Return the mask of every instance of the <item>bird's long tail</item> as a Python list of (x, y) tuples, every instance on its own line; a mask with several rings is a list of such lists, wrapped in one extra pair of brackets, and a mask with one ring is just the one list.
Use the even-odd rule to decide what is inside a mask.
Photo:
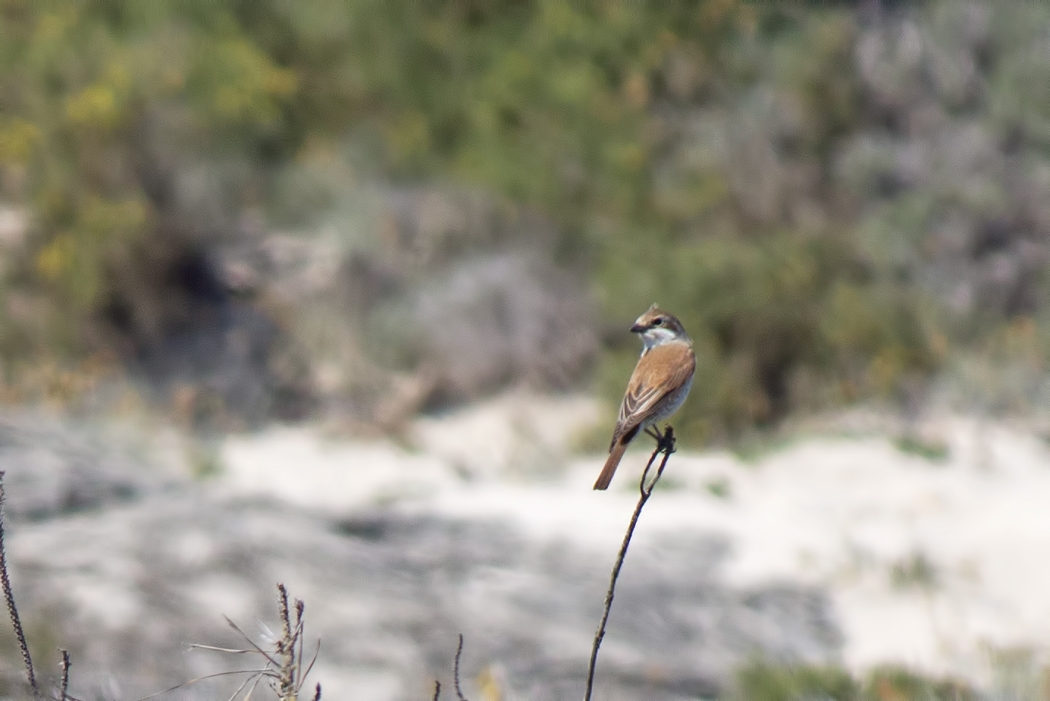
[(593, 487), (594, 490), (603, 490), (607, 489), (612, 479), (630, 440), (621, 440), (616, 441), (602, 470)]

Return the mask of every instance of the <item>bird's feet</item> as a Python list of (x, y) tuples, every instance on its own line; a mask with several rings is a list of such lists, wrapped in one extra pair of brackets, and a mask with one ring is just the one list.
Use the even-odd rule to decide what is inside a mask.
[(665, 428), (664, 434), (661, 437), (660, 444), (664, 453), (668, 455), (676, 451), (676, 437), (672, 426), (668, 424)]
[(650, 426), (645, 429), (645, 433), (656, 440), (658, 451), (668, 454), (668, 455), (676, 451), (676, 437), (672, 426), (667, 424), (662, 435), (657, 430)]

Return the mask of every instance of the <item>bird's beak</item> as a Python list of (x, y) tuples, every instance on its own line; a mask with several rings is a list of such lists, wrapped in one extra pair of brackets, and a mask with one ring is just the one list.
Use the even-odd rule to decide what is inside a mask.
[(630, 332), (635, 333), (642, 333), (646, 331), (648, 327), (641, 324), (636, 323), (630, 328)]

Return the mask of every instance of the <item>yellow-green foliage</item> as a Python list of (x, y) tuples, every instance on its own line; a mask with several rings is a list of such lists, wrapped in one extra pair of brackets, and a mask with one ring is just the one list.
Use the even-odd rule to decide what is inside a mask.
[[(1009, 12), (988, 14), (988, 40), (957, 48), (974, 16), (949, 0), (908, 6), (925, 50), (973, 58), (979, 87), (954, 89), (948, 77), (931, 89), (921, 70), (901, 61), (877, 105), (859, 74), (857, 48), (864, 31), (853, 3), (753, 3), (733, 0), (456, 0), (403, 3), (383, 0), (183, 0), (56, 2), (0, 0), (0, 197), (28, 205), (33, 221), (28, 258), (8, 267), (5, 289), (29, 290), (47, 301), (17, 319), (0, 307), (0, 355), (44, 348), (84, 351), (93, 313), (136, 263), (135, 246), (162, 245), (169, 232), (163, 183), (202, 163), (226, 157), (248, 173), (234, 199), (277, 207), (291, 200), (268, 175), (291, 163), (339, 156), (345, 143), (384, 179), (464, 182), (540, 211), (558, 226), (557, 255), (590, 276), (607, 324), (624, 327), (654, 300), (679, 315), (695, 338), (700, 364), (693, 398), (676, 421), (684, 435), (717, 439), (790, 413), (868, 397), (907, 397), (957, 349), (1042, 303), (1043, 286), (1011, 306), (948, 319), (939, 300), (956, 280), (951, 268), (925, 286), (919, 278), (940, 244), (929, 232), (944, 221), (996, 221), (1023, 205), (1033, 207), (1015, 226), (1044, 221), (1037, 150), (1002, 171), (1019, 174), (1021, 186), (937, 176), (912, 187), (886, 176), (911, 138), (904, 107), (919, 99), (948, 123), (959, 113), (1003, 143), (1046, 144), (1046, 97), (1027, 88), (1050, 75), (1050, 64), (1026, 48), (1047, 12), (1037, 3), (1011, 2)], [(602, 363), (599, 383), (616, 400), (637, 350), (623, 346)]]
[[(402, 3), (319, 0), (304, 3), (172, 0), (153, 2), (32, 3), (4, 0), (0, 7), (0, 153), (5, 197), (29, 203), (33, 217), (31, 259), (19, 268), (19, 284), (44, 292), (51, 322), (34, 329), (8, 327), (0, 343), (9, 349), (61, 345), (77, 350), (86, 333), (83, 324), (134, 258), (127, 251), (145, 236), (165, 237), (161, 221), (164, 194), (150, 188), (173, 171), (224, 152), (260, 169), (310, 152), (318, 144), (356, 134), (378, 153), (383, 168), (396, 178), (452, 178), (475, 183), (547, 211), (564, 233), (561, 251), (574, 260), (597, 258), (603, 248), (633, 235), (633, 221), (648, 219), (653, 150), (661, 145), (652, 135), (653, 75), (672, 60), (689, 64), (691, 91), (700, 95), (717, 81), (721, 45), (753, 24), (755, 12), (738, 0), (462, 2)], [(611, 222), (616, 233), (606, 241), (590, 232), (597, 215)], [(723, 190), (716, 178), (700, 183), (718, 197)], [(677, 211), (693, 212), (697, 204), (685, 203)]]
[[(653, 299), (675, 312), (692, 333), (699, 362), (692, 399), (677, 422), (689, 434), (716, 438), (778, 419), (791, 410), (850, 401), (861, 396), (891, 396), (908, 373), (929, 372), (940, 360), (911, 300), (902, 293), (874, 283), (852, 255), (847, 243), (830, 236), (808, 236), (784, 231), (756, 240), (719, 236), (701, 237), (697, 240), (654, 246), (650, 255), (633, 257), (662, 272), (644, 271), (646, 290), (630, 296), (624, 307), (641, 311)], [(633, 362), (637, 348), (628, 349), (609, 383), (623, 383), (628, 362)], [(625, 257), (608, 285), (637, 274)]]
[[(764, 222), (748, 211), (749, 191), (740, 192), (726, 166), (683, 138), (675, 110), (716, 100), (730, 102), (755, 83), (766, 81), (795, 101), (801, 111), (793, 148), (799, 160), (826, 161), (833, 141), (857, 118), (859, 89), (849, 60), (857, 30), (848, 12), (836, 11), (786, 17), (787, 31), (766, 29), (767, 13), (752, 5), (726, 0), (683, 2), (583, 2), (542, 0), (522, 3), (440, 3), (405, 6), (367, 5), (346, 28), (352, 38), (345, 72), (357, 76), (363, 117), (386, 144), (387, 167), (402, 177), (452, 177), (496, 189), (518, 201), (539, 206), (562, 225), (562, 253), (589, 266), (609, 321), (624, 324), (655, 300), (680, 315), (695, 337), (700, 361), (694, 398), (676, 421), (685, 436), (715, 438), (778, 419), (793, 409), (818, 407), (863, 396), (893, 396), (909, 379), (930, 372), (940, 360), (916, 294), (895, 288), (855, 244), (844, 224), (784, 225), (778, 215)], [(601, 382), (617, 398), (637, 349), (630, 348), (604, 367)]]
[[(681, 137), (676, 109), (710, 100), (733, 101), (738, 92), (763, 79), (794, 98), (802, 112), (795, 148), (801, 159), (827, 160), (830, 143), (857, 118), (859, 89), (849, 63), (856, 29), (848, 13), (837, 11), (785, 19), (793, 27), (779, 34), (762, 27), (767, 15), (753, 5), (726, 0), (683, 2), (583, 2), (542, 0), (522, 3), (444, 3), (372, 8), (349, 25), (353, 48), (348, 60), (370, 105), (366, 113), (385, 143), (388, 168), (403, 176), (449, 176), (497, 189), (517, 200), (541, 207), (562, 225), (562, 252), (589, 266), (609, 320), (624, 324), (655, 300), (681, 316), (696, 338), (700, 362), (694, 398), (676, 422), (686, 436), (716, 438), (752, 425), (772, 422), (792, 410), (873, 395), (893, 395), (908, 378), (930, 372), (939, 360), (914, 295), (894, 289), (867, 261), (844, 230), (758, 221), (747, 213), (724, 165)], [(622, 351), (601, 373), (610, 396), (618, 397), (636, 349)]]
[[(128, 250), (145, 235), (154, 233), (156, 198), (147, 191), (149, 171), (162, 156), (152, 152), (151, 130), (164, 130), (164, 148), (202, 153), (257, 138), (278, 127), (283, 107), (297, 94), (298, 78), (242, 35), (230, 10), (201, 2), (163, 1), (144, 3), (96, 2), (74, 3), (4, 1), (0, 3), (0, 180), (3, 198), (25, 203), (31, 208), (31, 260), (15, 271), (21, 284), (41, 292), (52, 303), (37, 338), (22, 338), (37, 350), (83, 349), (83, 321), (98, 305), (108, 277), (127, 264)], [(18, 345), (10, 332), (2, 339), (9, 352)]]
[(861, 701), (859, 686), (848, 672), (838, 667), (790, 666), (778, 666), (756, 663), (746, 667), (738, 673), (736, 687), (730, 697), (734, 701), (805, 701), (818, 698), (839, 701)]
[[(644, 131), (652, 101), (651, 75), (674, 53), (687, 55), (697, 73), (698, 90), (716, 79), (717, 51), (722, 42), (747, 24), (753, 12), (738, 0), (641, 1), (555, 0), (464, 2), (389, 3), (378, 0), (356, 3), (348, 10), (345, 3), (321, 0), (302, 13), (314, 18), (296, 48), (300, 60), (320, 69), (322, 81), (344, 96), (341, 103), (356, 105), (356, 114), (372, 125), (383, 140), (388, 167), (401, 176), (451, 176), (493, 187), (519, 200), (544, 206), (560, 220), (592, 214), (599, 205), (607, 215), (625, 216), (634, 210), (645, 190), (654, 142)], [(274, 2), (263, 41), (305, 30), (299, 7)], [(330, 59), (322, 69), (321, 55)]]

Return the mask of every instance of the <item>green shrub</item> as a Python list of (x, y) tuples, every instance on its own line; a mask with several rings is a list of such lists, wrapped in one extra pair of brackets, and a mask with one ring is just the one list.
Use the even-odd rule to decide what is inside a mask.
[[(538, 212), (558, 230), (553, 256), (591, 280), (608, 328), (622, 329), (654, 300), (680, 316), (696, 341), (699, 364), (693, 397), (675, 422), (686, 439), (720, 440), (775, 423), (795, 411), (820, 410), (863, 398), (911, 402), (931, 377), (1021, 318), (1042, 322), (1050, 295), (1040, 261), (1047, 232), (1047, 102), (1034, 86), (1050, 65), (1033, 47), (1047, 9), (1032, 3), (907, 3), (878, 22), (860, 22), (857, 3), (752, 4), (738, 0), (511, 0), (414, 3), (256, 0), (55, 3), (0, 0), (0, 198), (26, 206), (32, 221), (28, 247), (3, 270), (1, 284), (18, 303), (0, 306), (0, 353), (6, 361), (49, 354), (83, 355), (115, 343), (102, 329), (107, 309), (117, 308), (148, 334), (157, 324), (156, 272), (178, 245), (208, 247), (247, 209), (261, 210), (284, 227), (315, 224), (328, 206), (323, 173), (388, 183), (453, 182), (496, 193), (521, 211)], [(617, 402), (638, 349), (623, 344), (610, 352), (598, 371), (598, 386)], [(1041, 362), (1049, 348), (1040, 340), (1031, 356)], [(354, 161), (340, 170), (324, 163)]]
[(0, 3), (0, 137), (0, 197), (27, 205), (32, 220), (25, 260), (9, 272), (8, 283), (46, 300), (44, 322), (31, 329), (10, 320), (0, 341), (0, 351), (7, 357), (40, 353), (79, 356), (100, 340), (90, 327), (108, 295), (138, 276), (144, 250), (188, 234), (171, 222), (171, 188), (174, 172), (194, 162), (248, 151), (281, 127), (282, 108), (298, 94), (298, 76), (259, 49), (237, 26), (229, 10), (201, 2), (149, 2), (25, 3), (12, 0)]
[(979, 697), (968, 685), (949, 679), (927, 677), (898, 667), (882, 667), (871, 671), (862, 683), (842, 668), (833, 666), (781, 665), (757, 661), (745, 666), (738, 672), (735, 683), (725, 697), (732, 701), (976, 701)]
[(728, 696), (731, 701), (861, 701), (860, 688), (849, 673), (841, 668), (830, 666), (779, 666), (757, 662), (746, 666), (738, 672), (735, 686)]

